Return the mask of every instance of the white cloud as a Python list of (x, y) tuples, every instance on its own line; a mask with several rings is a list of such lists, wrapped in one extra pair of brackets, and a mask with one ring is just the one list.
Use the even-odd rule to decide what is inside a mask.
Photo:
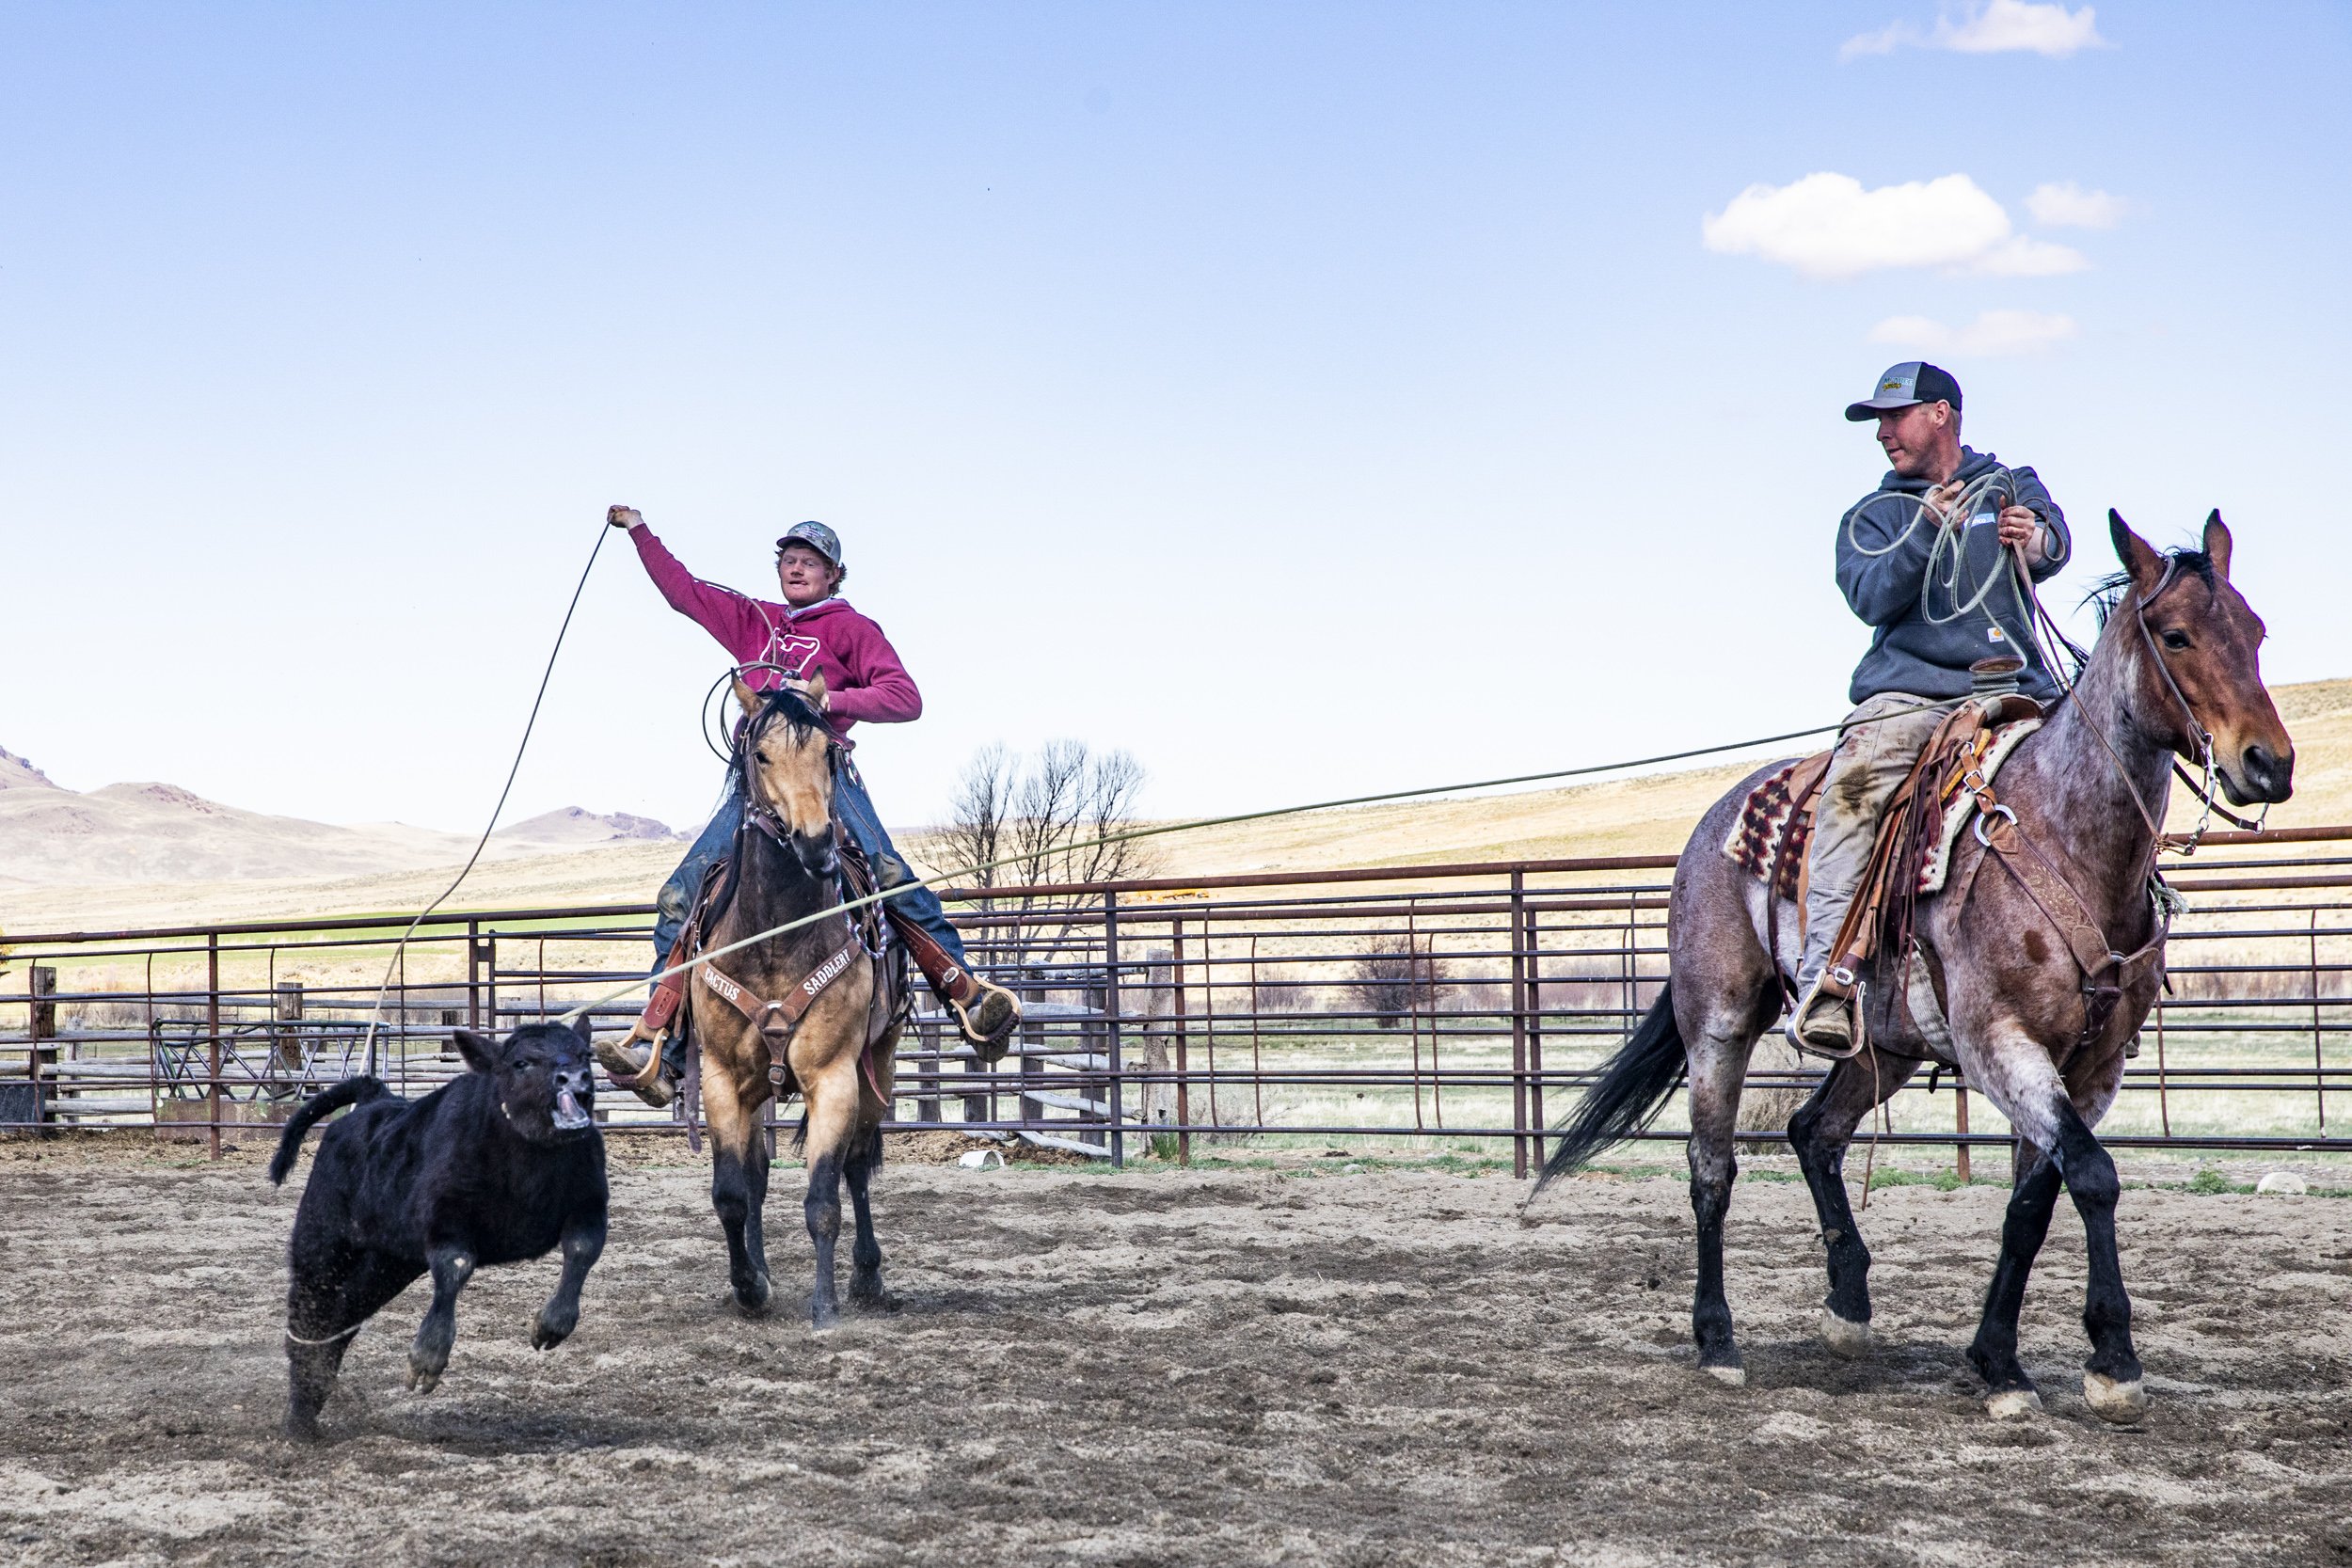
[(2063, 182), (2048, 182), (2036, 187), (2027, 198), (2026, 206), (2038, 222), (2056, 227), (2075, 227), (2103, 230), (2114, 228), (2129, 208), (2124, 199), (2103, 191), (2087, 191), (2072, 181)]
[(1719, 213), (1703, 217), (1702, 233), (1706, 247), (1722, 253), (1755, 255), (1820, 279), (1847, 279), (1873, 270), (1900, 267), (1941, 267), (2012, 276), (2043, 276), (2084, 269), (2089, 261), (2069, 247), (2016, 235), (2005, 209), (1963, 173), (1867, 190), (1851, 176), (1817, 171), (1785, 186), (1751, 184)]
[(1899, 316), (1881, 321), (1868, 334), (1870, 341), (1937, 355), (1980, 357), (2010, 356), (2038, 353), (2079, 335), (2079, 325), (2067, 315), (2014, 309), (1996, 309), (1981, 312), (1975, 321), (1956, 329), (1927, 317)]
[(2051, 57), (2065, 57), (2084, 48), (2107, 47), (2107, 41), (2096, 31), (2094, 8), (2087, 5), (2074, 11), (2058, 3), (2037, 3), (2033, 0), (1974, 0), (1954, 13), (1948, 10), (1939, 16), (1932, 29), (1925, 32), (1912, 23), (1897, 22), (1879, 31), (1851, 38), (1840, 49), (1840, 58), (1886, 54), (1902, 47), (1932, 48), (1963, 53), (2031, 52)]

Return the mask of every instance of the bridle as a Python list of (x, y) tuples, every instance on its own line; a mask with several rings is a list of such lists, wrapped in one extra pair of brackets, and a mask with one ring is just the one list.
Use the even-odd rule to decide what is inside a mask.
[[(778, 710), (765, 704), (761, 712), (747, 716), (739, 734), (734, 761), (744, 800), (745, 826), (755, 828), (782, 847), (790, 848), (793, 835), (791, 827), (766, 799), (759, 784), (755, 761), (755, 743), (766, 723), (776, 716)], [(826, 731), (826, 766), (836, 785), (847, 751), (838, 737)], [(837, 823), (833, 827), (835, 839), (839, 838)]]
[[(2169, 668), (2148, 618), (2153, 606), (2177, 582), (2181, 574), (2179, 559), (2168, 556), (2157, 584), (2137, 597), (2132, 613), (2149, 659), (2185, 723), (2187, 736), (2200, 753), (2202, 778), (2194, 777), (2176, 755), (2170, 769), (2199, 799), (2202, 808), (2197, 827), (2187, 835), (2168, 837), (2131, 780), (2130, 773), (2097, 722), (2088, 726), (2108, 755), (2158, 849), (2171, 848), (2185, 855), (2194, 852), (2216, 815), (2241, 830), (2261, 832), (2267, 815), (2267, 802), (2254, 819), (2239, 816), (2215, 799), (2216, 772), (2213, 732), (2203, 724)], [(2016, 567), (2040, 629), (2058, 644), (2071, 647), (2035, 593), (2022, 546), (2013, 546)], [(2076, 683), (2058, 675), (2061, 686), (2073, 696)], [(2045, 657), (2045, 665), (2057, 676), (2057, 662)]]

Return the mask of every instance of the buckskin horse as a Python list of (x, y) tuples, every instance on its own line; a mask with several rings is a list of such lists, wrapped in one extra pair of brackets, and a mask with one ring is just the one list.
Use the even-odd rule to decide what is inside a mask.
[[(712, 1203), (725, 1231), (734, 1299), (745, 1314), (763, 1314), (771, 1293), (762, 1227), (770, 1162), (762, 1108), (797, 1091), (805, 1104), (801, 1134), (809, 1174), (803, 1213), (816, 1253), (811, 1322), (822, 1329), (839, 1319), (835, 1264), (842, 1185), (848, 1185), (856, 1223), (850, 1300), (858, 1306), (887, 1306), (869, 1200), (870, 1180), (882, 1159), (881, 1123), (891, 1102), (896, 1050), (909, 997), (904, 948), (889, 937), (878, 904), (807, 924), (705, 961), (688, 984), (691, 1037), (699, 1044), (699, 1085), (713, 1145)], [(855, 847), (833, 818), (833, 780), (845, 750), (821, 717), (822, 678), (805, 689), (755, 692), (738, 677), (733, 691), (743, 714), (733, 759), (746, 800), (745, 824), (712, 886), (724, 907), (707, 926), (698, 908), (690, 952), (718, 949), (841, 904), (843, 861), (859, 867)]]
[[(2258, 674), (2263, 626), (2230, 580), (2232, 540), (2217, 511), (2205, 523), (2201, 548), (2157, 552), (2110, 512), (2110, 534), (2124, 569), (2102, 586), (2102, 630), (2072, 689), (2001, 768), (1997, 806), (1958, 837), (1945, 886), (1912, 908), (1907, 958), (1922, 970), (1947, 1026), (1933, 1040), (1909, 1009), (1872, 1026), (1872, 1049), (1836, 1062), (1788, 1127), (1822, 1229), (1829, 1286), (1821, 1332), (1835, 1351), (1858, 1355), (1869, 1343), (1868, 1251), (1858, 1234), (1843, 1180), (1844, 1155), (1859, 1122), (1929, 1060), (1957, 1069), (2008, 1117), (2020, 1140), (1999, 1254), (1968, 1358), (1986, 1384), (1989, 1414), (2013, 1419), (2041, 1406), (2018, 1354), (2018, 1323), (2027, 1279), (2063, 1183), (2084, 1222), (2088, 1245), (2086, 1400), (2100, 1417), (2119, 1424), (2139, 1420), (2147, 1405), (2117, 1249), (2117, 1169), (2092, 1131), (2117, 1096), (2126, 1053), (2160, 987), (2168, 907), (2153, 871), (2174, 759), (2201, 762), (2233, 805), (2285, 800), (2291, 792), (2293, 745)], [(1700, 1368), (1729, 1385), (1745, 1381), (1723, 1276), (1723, 1231), (1735, 1172), (1733, 1129), (1751, 1049), (1780, 1014), (1800, 936), (1795, 905), (1726, 857), (1722, 847), (1767, 768), (1750, 776), (1709, 809), (1677, 863), (1669, 906), (1669, 982), (1568, 1120), (1542, 1180), (1567, 1173), (1651, 1119), (1688, 1076), (1691, 1191), (1698, 1243), (1692, 1324)]]

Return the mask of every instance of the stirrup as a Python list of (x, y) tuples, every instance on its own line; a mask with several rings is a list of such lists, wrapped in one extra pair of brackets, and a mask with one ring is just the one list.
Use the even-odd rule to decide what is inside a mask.
[(1858, 990), (1853, 971), (1839, 965), (1827, 965), (1799, 998), (1788, 1021), (1785, 1037), (1799, 1052), (1836, 1060), (1847, 1059), (1857, 1053), (1862, 1044), (1853, 1011)]
[(1022, 1023), (1021, 1002), (1010, 991), (966, 970), (964, 974), (975, 990), (967, 1001), (949, 996), (946, 1003), (958, 1019), (960, 1030), (983, 1063), (999, 1061), (1006, 1053), (1012, 1032)]
[[(675, 1097), (676, 1083), (663, 1071), (668, 1030), (648, 1036), (640, 1022), (619, 1040), (597, 1040), (593, 1048), (596, 1058), (615, 1085), (628, 1090), (653, 1108), (666, 1108)], [(642, 1055), (632, 1049), (642, 1042), (645, 1048)]]

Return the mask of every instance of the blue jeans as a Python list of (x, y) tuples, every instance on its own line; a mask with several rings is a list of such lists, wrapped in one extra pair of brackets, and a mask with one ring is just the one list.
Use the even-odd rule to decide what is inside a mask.
[[(657, 896), (656, 967), (664, 963), (679, 934), (708, 868), (727, 857), (743, 819), (744, 806), (739, 777), (730, 772), (729, 787), (718, 809)], [(886, 833), (853, 763), (845, 758), (835, 780), (834, 801), (835, 816), (869, 861), (882, 888), (902, 887), (916, 880)], [(961, 935), (948, 921), (939, 897), (928, 887), (918, 887), (886, 900), (888, 907), (908, 917), (932, 937), (959, 965), (968, 967)]]

